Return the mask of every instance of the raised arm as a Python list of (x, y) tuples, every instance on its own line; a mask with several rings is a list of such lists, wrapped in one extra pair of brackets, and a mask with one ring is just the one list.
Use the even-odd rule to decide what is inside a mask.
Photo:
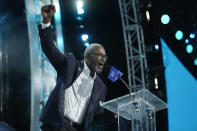
[(40, 42), (41, 40), (41, 46), (43, 51), (51, 63), (57, 71), (60, 71), (62, 67), (64, 59), (64, 55), (58, 50), (54, 43), (52, 33), (50, 26), (51, 22), (51, 20), (56, 10), (54, 5), (46, 5), (48, 6), (44, 6), (41, 8), (41, 12), (43, 17), (42, 25), (41, 23), (38, 27), (39, 29)]

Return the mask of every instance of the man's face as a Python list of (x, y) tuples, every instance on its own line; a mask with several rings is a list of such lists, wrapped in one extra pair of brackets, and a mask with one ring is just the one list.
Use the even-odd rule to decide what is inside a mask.
[(97, 46), (99, 47), (95, 47), (89, 54), (87, 58), (89, 65), (89, 69), (90, 67), (91, 72), (101, 73), (103, 69), (104, 65), (106, 62), (106, 54), (104, 48), (101, 46)]

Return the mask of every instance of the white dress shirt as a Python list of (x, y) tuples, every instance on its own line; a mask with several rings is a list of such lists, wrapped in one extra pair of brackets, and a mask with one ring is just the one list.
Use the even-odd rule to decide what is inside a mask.
[(80, 75), (79, 76), (76, 80), (69, 88), (65, 90), (65, 94), (64, 109), (64, 115), (73, 122), (75, 122), (79, 124), (81, 124), (82, 121), (86, 112), (86, 108), (90, 98), (93, 87), (94, 81), (96, 77), (96, 73), (93, 78), (90, 75), (90, 71), (84, 61), (84, 68)]
[[(89, 101), (93, 87), (94, 81), (96, 77), (96, 73), (95, 72), (93, 79), (90, 75), (90, 70), (84, 61), (84, 68), (80, 75), (79, 76), (73, 84), (65, 90), (64, 103), (64, 116), (69, 119), (73, 122), (75, 122), (79, 124), (81, 124), (86, 112), (87, 105), (89, 102)], [(41, 23), (42, 30), (43, 29), (48, 27), (52, 24), (50, 23), (46, 23), (48, 24)]]
[(50, 22), (46, 24), (45, 25), (42, 21), (41, 24), (42, 29), (44, 29), (50, 26), (52, 24)]

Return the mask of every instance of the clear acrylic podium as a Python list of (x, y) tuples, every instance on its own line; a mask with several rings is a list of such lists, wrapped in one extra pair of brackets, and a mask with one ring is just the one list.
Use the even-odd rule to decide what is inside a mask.
[(162, 110), (167, 108), (167, 104), (160, 99), (156, 96), (146, 89), (143, 89), (136, 92), (131, 93), (127, 95), (111, 100), (106, 102), (100, 103), (101, 107), (113, 112), (113, 113), (117, 114), (118, 118), (118, 131), (156, 131), (156, 119), (155, 112)]

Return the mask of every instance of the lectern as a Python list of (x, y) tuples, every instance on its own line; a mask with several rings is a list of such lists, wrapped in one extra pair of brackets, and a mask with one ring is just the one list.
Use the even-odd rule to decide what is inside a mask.
[(155, 114), (156, 112), (167, 108), (167, 104), (160, 99), (156, 96), (146, 89), (142, 89), (140, 90), (121, 97), (105, 102), (99, 104), (104, 108), (118, 115), (118, 131), (156, 131), (156, 118)]

